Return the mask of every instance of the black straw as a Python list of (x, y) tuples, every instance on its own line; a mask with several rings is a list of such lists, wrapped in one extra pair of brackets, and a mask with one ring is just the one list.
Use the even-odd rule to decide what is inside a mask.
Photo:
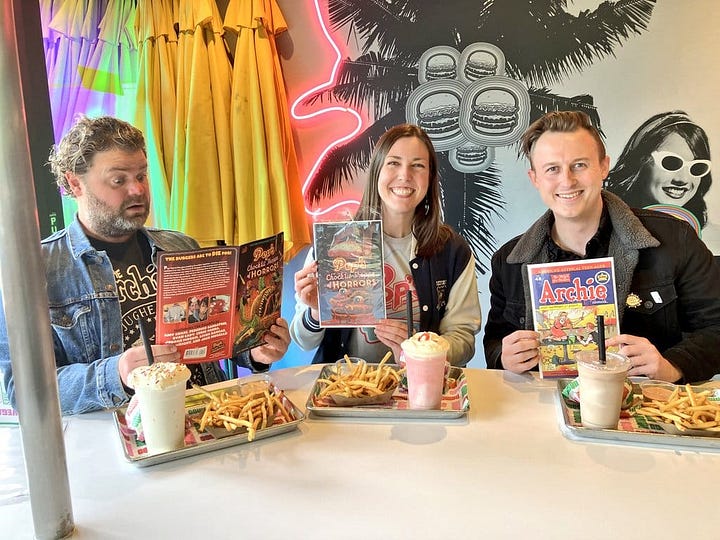
[(407, 336), (409, 340), (412, 337), (414, 329), (413, 314), (413, 306), (412, 293), (410, 289), (406, 293), (406, 307), (407, 329)]
[(599, 358), (601, 364), (606, 364), (605, 332), (604, 319), (604, 315), (597, 315), (598, 346), (598, 350)]
[(138, 324), (143, 343), (148, 361), (148, 365), (152, 365), (154, 362), (154, 358), (151, 344), (148, 337), (148, 333), (143, 319), (138, 319)]

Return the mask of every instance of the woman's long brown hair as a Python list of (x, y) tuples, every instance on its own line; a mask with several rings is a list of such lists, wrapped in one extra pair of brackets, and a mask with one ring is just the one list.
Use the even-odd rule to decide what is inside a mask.
[(431, 141), (425, 132), (418, 126), (411, 124), (401, 124), (391, 128), (383, 134), (376, 145), (371, 158), (368, 171), (368, 177), (359, 209), (356, 213), (355, 219), (360, 220), (380, 219), (382, 215), (382, 202), (379, 195), (378, 184), (379, 176), (386, 157), (392, 146), (400, 139), (406, 137), (413, 137), (421, 140), (428, 150), (429, 174), (428, 191), (422, 202), (415, 208), (412, 227), (413, 233), (417, 241), (417, 256), (425, 258), (431, 257), (440, 251), (451, 234), (450, 229), (442, 220), (442, 214), (438, 173), (437, 157)]

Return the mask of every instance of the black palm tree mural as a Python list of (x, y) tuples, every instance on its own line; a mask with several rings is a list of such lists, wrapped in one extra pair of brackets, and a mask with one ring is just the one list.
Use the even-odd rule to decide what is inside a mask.
[[(472, 44), (481, 43), (498, 49), (504, 56), (504, 77), (521, 83), (527, 98), (525, 125), (550, 110), (585, 109), (600, 129), (600, 118), (590, 95), (562, 96), (552, 93), (550, 87), (583, 70), (596, 61), (611, 55), (628, 39), (647, 30), (656, 0), (623, 0), (602, 2), (596, 9), (583, 11), (576, 16), (567, 12), (569, 0), (328, 0), (328, 18), (335, 32), (343, 31), (360, 45), (358, 58), (346, 58), (340, 66), (335, 86), (309, 97), (306, 104), (338, 100), (356, 108), (363, 107), (371, 112), (374, 120), (357, 138), (329, 152), (305, 191), (308, 202), (313, 204), (342, 190), (357, 170), (366, 169), (373, 146), (385, 130), (408, 119), (408, 99), (415, 95), (423, 80), (431, 80), (430, 68), (421, 66), (421, 60), (430, 48), (464, 51)], [(487, 261), (496, 247), (491, 221), (503, 218), (505, 203), (502, 194), (501, 168), (493, 160), (480, 171), (469, 172), (452, 161), (454, 151), (437, 148), (446, 222), (461, 232), (470, 243), (478, 261), (478, 271), (487, 272)]]

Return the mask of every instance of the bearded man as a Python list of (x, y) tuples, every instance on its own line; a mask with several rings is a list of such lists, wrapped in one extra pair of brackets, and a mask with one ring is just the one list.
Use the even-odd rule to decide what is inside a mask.
[[(81, 116), (50, 153), (49, 162), (62, 193), (77, 200), (78, 212), (71, 224), (42, 241), (41, 247), (46, 269), (48, 298), (62, 414), (74, 414), (121, 406), (129, 402), (133, 391), (127, 385), (130, 371), (149, 363), (141, 339), (138, 321), (144, 320), (149, 328), (155, 328), (156, 307), (156, 263), (158, 251), (194, 250), (200, 246), (194, 239), (179, 232), (145, 227), (150, 211), (150, 189), (145, 141), (141, 131), (124, 121), (108, 116), (93, 119)], [(290, 339), (286, 321), (279, 317), (262, 345), (233, 359), (253, 371), (265, 371), (286, 352)], [(7, 323), (12, 324), (0, 308), (0, 368), (12, 405), (16, 402), (7, 336)], [(191, 366), (192, 382), (203, 384), (221, 381), (225, 376), (216, 361)], [(178, 362), (181, 356), (173, 344), (152, 345), (154, 360), (164, 362)]]

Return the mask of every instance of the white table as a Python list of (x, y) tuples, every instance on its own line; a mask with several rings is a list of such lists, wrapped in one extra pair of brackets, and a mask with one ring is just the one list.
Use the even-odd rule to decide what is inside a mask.
[[(156, 538), (266, 538), (270, 539), (439, 538), (599, 538), (688, 538), (717, 525), (717, 488), (720, 475), (720, 453), (569, 441), (560, 432), (552, 382), (493, 370), (468, 369), (471, 409), (468, 418), (450, 421), (370, 421), (362, 419), (308, 418), (296, 432), (140, 469), (125, 462), (110, 412), (67, 417), (66, 445), (76, 539)], [(3, 538), (32, 539), (31, 505), (26, 501), (0, 506)], [(318, 370), (298, 374), (298, 367), (270, 372), (296, 405), (303, 407)]]

